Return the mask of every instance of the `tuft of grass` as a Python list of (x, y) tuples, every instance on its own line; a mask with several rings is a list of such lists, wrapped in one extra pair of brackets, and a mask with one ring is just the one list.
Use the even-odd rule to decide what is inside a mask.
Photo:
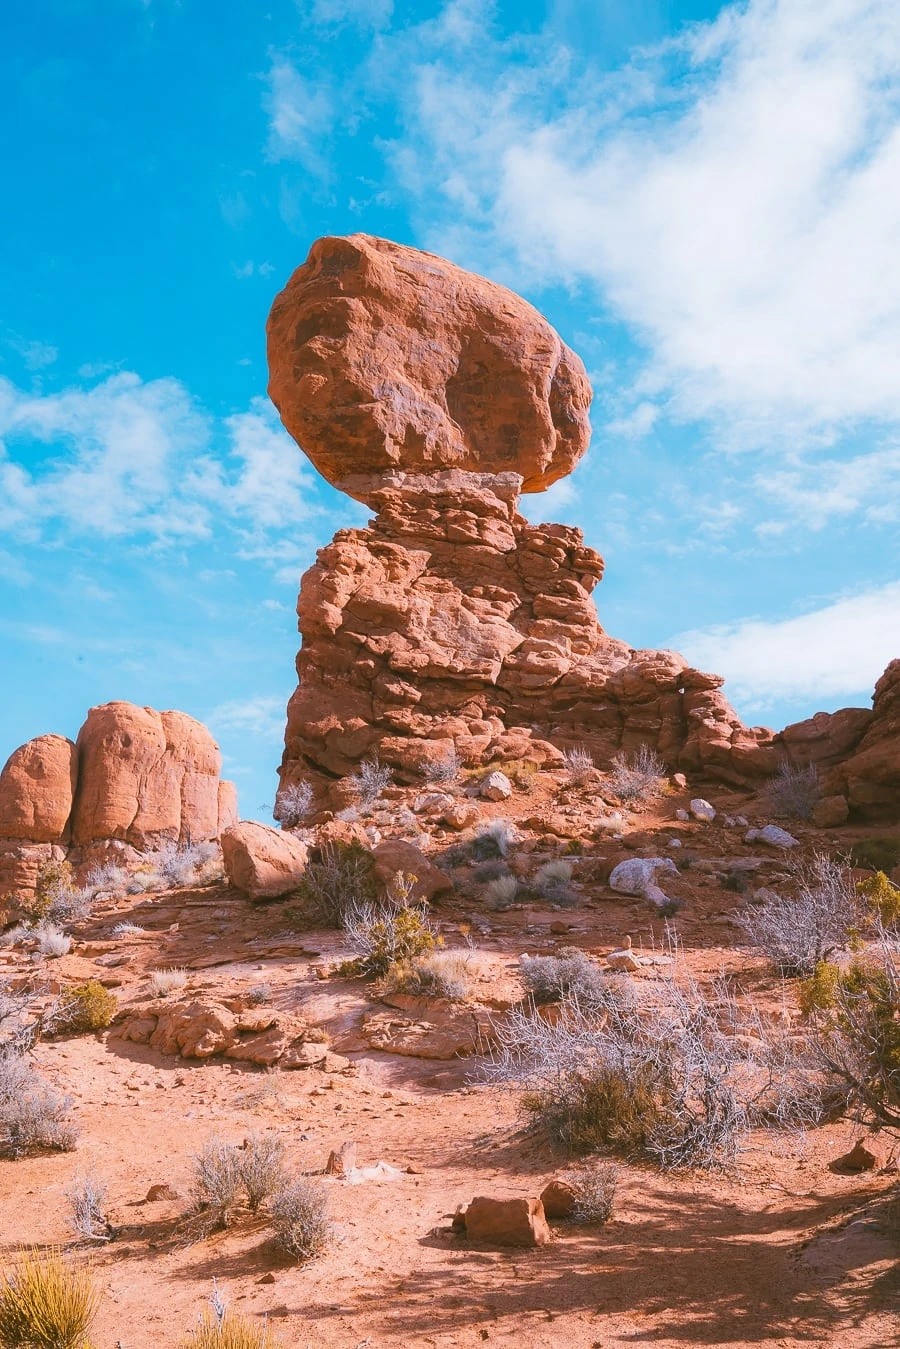
[(461, 1000), (465, 999), (469, 994), (468, 956), (460, 952), (444, 951), (434, 951), (408, 961), (396, 963), (390, 967), (385, 978), (387, 990), (422, 996)]
[(532, 882), (533, 887), (547, 900), (556, 904), (571, 902), (574, 897), (568, 888), (574, 869), (572, 863), (563, 859), (556, 859), (544, 863), (536, 872)]
[(164, 997), (173, 992), (182, 989), (186, 984), (188, 976), (186, 970), (178, 968), (170, 968), (152, 971), (150, 978), (150, 988), (153, 995), (159, 997)]
[(266, 1323), (259, 1325), (242, 1316), (225, 1311), (221, 1317), (207, 1312), (197, 1329), (190, 1332), (180, 1343), (179, 1349), (278, 1349), (279, 1343)]
[(52, 922), (43, 921), (37, 927), (34, 934), (38, 940), (38, 948), (41, 954), (49, 958), (59, 958), (66, 955), (70, 952), (72, 944), (71, 938)]
[(328, 1214), (328, 1195), (322, 1183), (306, 1179), (300, 1179), (278, 1191), (269, 1201), (268, 1210), (274, 1231), (275, 1244), (288, 1254), (300, 1260), (310, 1260), (324, 1251), (332, 1239), (332, 1226)]
[(496, 817), (480, 826), (470, 844), (471, 857), (476, 861), (481, 862), (507, 857), (510, 846), (516, 836), (515, 827), (511, 822), (501, 817)]
[(118, 937), (125, 936), (130, 936), (143, 935), (147, 929), (129, 921), (124, 921), (115, 925), (111, 930), (111, 935)]
[(0, 1287), (0, 1345), (25, 1349), (88, 1349), (87, 1337), (99, 1308), (99, 1296), (89, 1269), (65, 1263), (58, 1248), (42, 1251), (31, 1249), (22, 1253), (14, 1267), (4, 1273)]
[(515, 901), (518, 894), (519, 886), (518, 879), (511, 874), (507, 873), (490, 880), (485, 888), (484, 894), (486, 903), (491, 910), (502, 911), (510, 907)]
[(666, 766), (656, 752), (646, 745), (642, 745), (636, 753), (628, 755), (621, 751), (614, 756), (607, 780), (610, 793), (623, 804), (649, 801), (659, 796), (663, 791), (666, 772)]

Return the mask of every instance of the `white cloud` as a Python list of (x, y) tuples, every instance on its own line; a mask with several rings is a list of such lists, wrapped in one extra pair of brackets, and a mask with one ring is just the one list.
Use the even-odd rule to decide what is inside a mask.
[(811, 612), (778, 621), (748, 618), (733, 624), (682, 633), (670, 642), (699, 667), (726, 675), (728, 696), (760, 711), (780, 700), (804, 701), (811, 706), (821, 700), (855, 696), (867, 701), (875, 682), (891, 659), (900, 657), (900, 581), (839, 600)]
[(609, 434), (622, 436), (631, 439), (639, 439), (648, 435), (660, 417), (660, 407), (652, 402), (640, 402), (630, 413), (607, 424), (605, 429)]
[(271, 160), (297, 160), (311, 173), (323, 177), (327, 171), (327, 162), (321, 148), (327, 142), (333, 119), (332, 101), (326, 90), (303, 76), (286, 57), (275, 55), (272, 60), (266, 80), (267, 87), (263, 102), (269, 120), (268, 155)]
[(216, 423), (174, 378), (144, 382), (133, 373), (120, 373), (89, 389), (72, 388), (56, 394), (32, 394), (0, 378), (0, 528), (19, 538), (38, 539), (59, 530), (73, 535), (189, 542), (208, 538), (217, 522), (228, 522), (236, 530), (242, 555), (266, 560), (280, 567), (301, 557), (296, 526), (318, 512), (316, 481), (302, 453), (281, 426), (269, 402), (254, 398), (249, 409)]
[[(757, 476), (754, 483), (758, 491), (775, 502), (794, 520), (800, 521), (811, 529), (820, 530), (833, 521), (861, 514), (871, 522), (890, 523), (900, 518), (900, 448), (891, 446), (860, 455), (846, 461), (822, 460), (810, 464), (798, 464)], [(765, 533), (780, 530), (778, 522), (767, 522), (760, 527)]]
[[(470, 251), (491, 230), (502, 259), (513, 249), (520, 265), (546, 281), (594, 282), (612, 312), (629, 324), (650, 352), (644, 394), (669, 389), (676, 414), (740, 421), (744, 435), (796, 434), (867, 420), (900, 421), (900, 272), (895, 265), (900, 208), (900, 9), (895, 0), (750, 0), (660, 48), (636, 55), (633, 64), (611, 76), (583, 70), (553, 42), (495, 44), (481, 22), (470, 36), (466, 59), (442, 54), (430, 29), (420, 29), (420, 59), (407, 74), (411, 143), (395, 150), (397, 168), (423, 201), (440, 200), (429, 228), (457, 250)], [(445, 11), (461, 34), (484, 7), (456, 3)]]
[(286, 697), (260, 695), (247, 699), (232, 700), (219, 705), (209, 714), (208, 723), (216, 731), (237, 731), (248, 732), (268, 740), (280, 740), (284, 733)]
[(314, 22), (325, 25), (337, 25), (350, 22), (361, 28), (380, 28), (389, 23), (393, 12), (393, 0), (313, 0), (311, 15)]

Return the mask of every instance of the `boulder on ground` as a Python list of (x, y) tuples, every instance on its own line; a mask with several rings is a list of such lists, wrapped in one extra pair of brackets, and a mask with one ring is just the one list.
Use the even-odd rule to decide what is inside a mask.
[(501, 1200), (481, 1196), (473, 1199), (461, 1216), (464, 1222), (467, 1239), (490, 1245), (506, 1247), (539, 1247), (550, 1241), (551, 1237), (543, 1206), (539, 1199), (520, 1198)]
[(398, 839), (388, 839), (377, 845), (373, 851), (375, 862), (375, 878), (384, 887), (388, 887), (397, 875), (415, 876), (416, 882), (411, 896), (418, 900), (430, 901), (436, 896), (453, 890), (453, 882), (449, 876), (430, 862), (418, 847), (406, 840)]
[(296, 890), (302, 879), (308, 862), (308, 849), (303, 842), (291, 834), (253, 821), (244, 821), (225, 830), (221, 838), (224, 866), (228, 882), (254, 900), (277, 898)]
[(671, 858), (650, 857), (652, 858), (629, 858), (618, 863), (611, 872), (609, 879), (610, 888), (618, 892), (647, 899), (660, 907), (664, 907), (671, 903), (670, 899), (656, 883), (656, 875), (659, 870), (678, 876), (678, 869)]
[(779, 826), (772, 824), (768, 824), (761, 828), (750, 828), (744, 836), (744, 842), (762, 842), (769, 846), (784, 849), (788, 849), (798, 846), (799, 841), (788, 832)]
[(540, 1199), (546, 1218), (550, 1220), (566, 1220), (572, 1217), (578, 1201), (577, 1191), (569, 1182), (562, 1178), (556, 1177), (550, 1181), (541, 1193)]
[(702, 798), (696, 798), (691, 800), (690, 805), (690, 814), (697, 820), (701, 822), (711, 823), (716, 819), (716, 811), (709, 801)]
[(860, 1138), (856, 1142), (851, 1150), (831, 1163), (831, 1168), (836, 1171), (859, 1172), (873, 1170), (881, 1167), (884, 1160), (882, 1154), (874, 1147), (870, 1139)]
[(484, 799), (495, 802), (505, 800), (512, 796), (513, 790), (510, 780), (502, 771), (497, 770), (490, 773), (482, 782), (479, 789), (479, 795)]
[(814, 825), (819, 828), (826, 829), (837, 827), (845, 823), (849, 816), (849, 806), (845, 796), (838, 794), (821, 798), (813, 807), (811, 819)]

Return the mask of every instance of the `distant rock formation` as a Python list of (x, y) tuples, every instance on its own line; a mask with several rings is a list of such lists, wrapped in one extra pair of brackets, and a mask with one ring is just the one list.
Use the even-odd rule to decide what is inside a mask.
[(319, 240), (273, 304), (268, 326), (270, 393), (287, 428), (327, 479), (377, 512), (368, 528), (340, 530), (302, 579), (298, 607), (302, 645), (297, 661), (299, 685), (289, 704), (282, 787), (312, 773), (339, 778), (375, 751), (404, 772), (421, 770), (454, 749), (467, 765), (527, 757), (545, 763), (559, 762), (561, 748), (584, 742), (602, 763), (620, 749), (649, 745), (671, 766), (742, 784), (766, 778), (783, 759), (818, 759), (828, 770), (830, 789), (861, 809), (882, 810), (897, 796), (897, 677), (885, 672), (873, 713), (852, 710), (775, 732), (744, 726), (721, 692), (722, 678), (693, 669), (677, 652), (637, 650), (603, 632), (591, 596), (604, 565), (577, 529), (555, 524), (530, 525), (516, 509), (522, 490), (539, 491), (571, 471), (586, 449), (591, 390), (581, 364), (537, 311), (513, 293), (429, 254), (364, 235)]
[(206, 726), (178, 711), (159, 712), (124, 702), (113, 702), (91, 709), (75, 743), (59, 735), (40, 735), (14, 751), (0, 774), (0, 896), (32, 889), (39, 869), (46, 860), (68, 856), (80, 865), (114, 858), (127, 861), (170, 842), (210, 842), (238, 818), (235, 785), (220, 779), (221, 754)]

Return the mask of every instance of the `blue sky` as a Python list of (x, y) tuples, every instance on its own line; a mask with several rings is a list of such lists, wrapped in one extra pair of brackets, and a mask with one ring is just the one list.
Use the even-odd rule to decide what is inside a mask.
[(742, 5), (654, 0), (394, 0), (33, 0), (4, 14), (0, 47), (3, 266), (0, 312), (0, 760), (27, 737), (50, 730), (74, 735), (89, 705), (115, 698), (186, 710), (212, 726), (250, 817), (271, 805), (297, 640), (293, 612), (299, 575), (338, 526), (365, 522), (365, 510), (328, 489), (281, 429), (265, 398), (264, 321), (272, 298), (318, 235), (364, 230), (439, 251), (524, 293), (582, 355), (595, 383), (593, 448), (573, 478), (524, 501), (531, 517), (578, 523), (608, 562), (596, 599), (604, 626), (638, 646), (677, 646), (699, 665), (727, 674), (732, 700), (747, 720), (778, 726), (818, 709), (867, 703), (875, 677), (900, 648), (900, 191), (900, 9), (893, 0), (754, 0)]

